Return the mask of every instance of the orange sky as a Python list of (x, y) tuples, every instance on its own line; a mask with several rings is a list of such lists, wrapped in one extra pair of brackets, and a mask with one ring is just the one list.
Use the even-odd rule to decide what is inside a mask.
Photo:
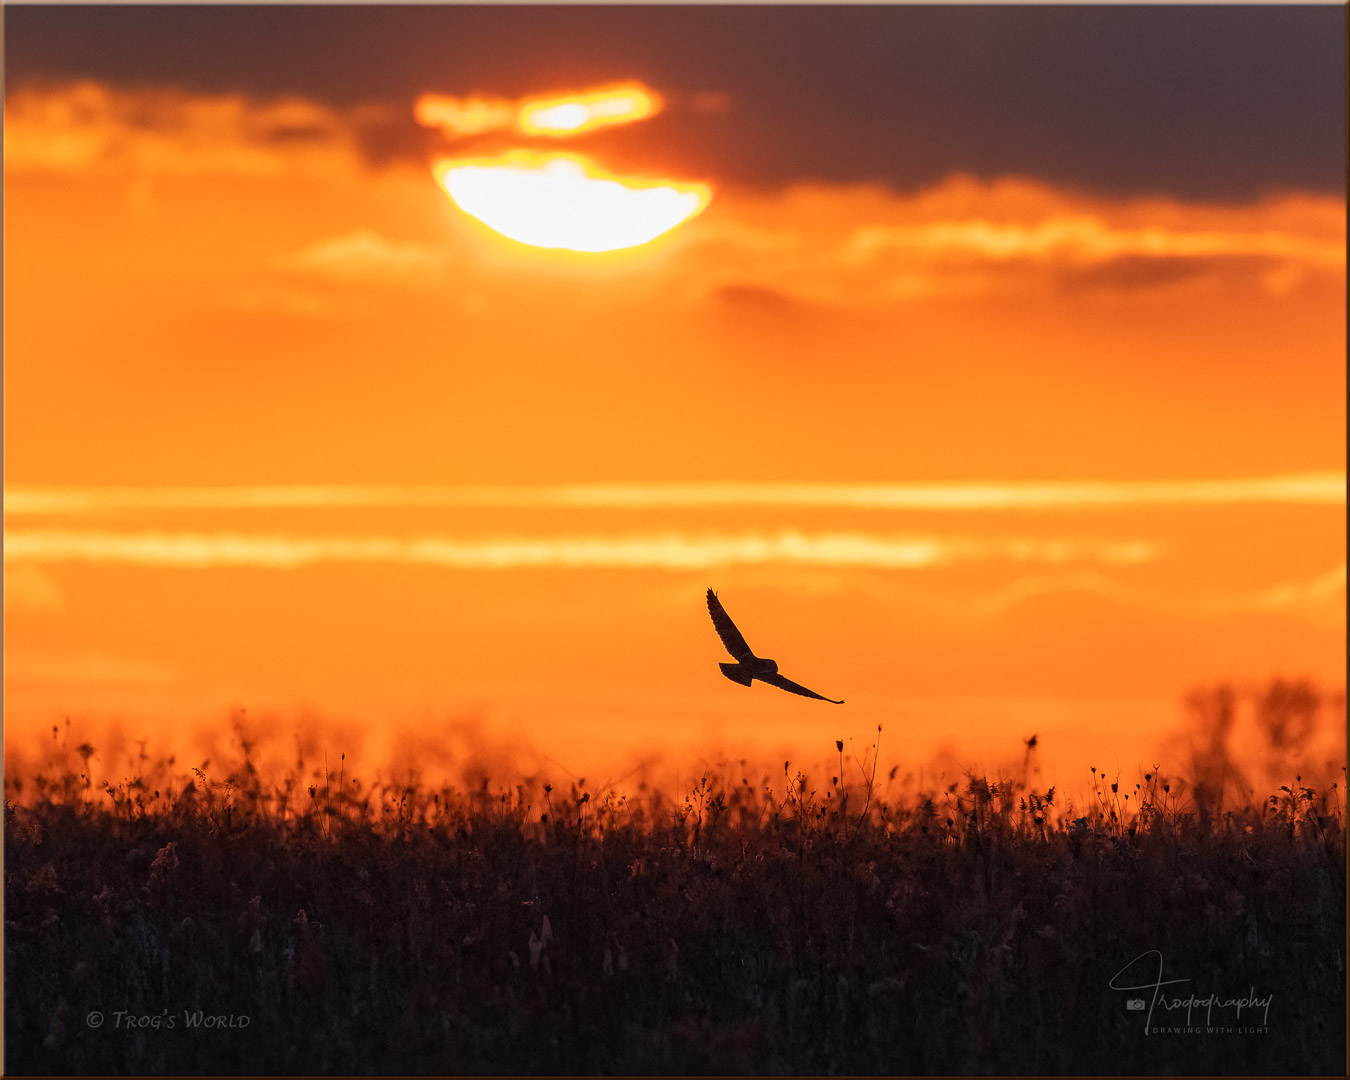
[[(90, 82), (9, 92), (5, 107), (5, 696), (9, 732), (44, 730), (59, 716), (173, 739), (224, 728), (228, 710), (331, 717), (374, 745), (471, 716), (483, 745), (548, 753), (576, 773), (654, 747), (709, 754), (752, 746), (811, 759), (842, 735), (866, 742), (885, 724), (883, 753), (998, 765), (1037, 730), (1056, 767), (1076, 777), (1092, 751), (1130, 771), (1180, 718), (1180, 694), (1199, 681), (1309, 675), (1339, 689), (1345, 680), (1345, 200), (1293, 189), (1232, 203), (1096, 196), (1029, 177), (956, 175), (916, 191), (820, 182), (766, 188), (717, 186), (705, 212), (644, 246), (603, 255), (539, 250), (498, 236), (454, 207), (423, 162), (371, 165), (356, 148), (360, 111), (299, 100), (122, 88)], [(842, 709), (724, 680), (702, 591), (714, 585), (749, 640), (802, 683), (849, 702)], [(1009, 507), (970, 491), (1021, 492), (1037, 481), (1053, 494)], [(728, 497), (703, 487), (672, 499), (667, 485), (748, 484)], [(255, 486), (306, 488), (248, 506)], [(559, 495), (557, 485), (602, 485), (590, 499)], [(1217, 500), (1195, 484), (1239, 480)], [(304, 128), (306, 138), (271, 137), (279, 123)], [(151, 495), (117, 506), (109, 487)], [(773, 484), (820, 485), (787, 499)], [(664, 175), (699, 182), (672, 158)], [(1130, 485), (1171, 482), (1170, 495)]]

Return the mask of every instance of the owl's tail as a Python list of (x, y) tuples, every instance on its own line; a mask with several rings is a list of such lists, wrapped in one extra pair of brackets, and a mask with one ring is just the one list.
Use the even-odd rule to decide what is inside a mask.
[(742, 685), (749, 687), (752, 681), (752, 677), (741, 663), (720, 663), (719, 666), (723, 674), (729, 679)]

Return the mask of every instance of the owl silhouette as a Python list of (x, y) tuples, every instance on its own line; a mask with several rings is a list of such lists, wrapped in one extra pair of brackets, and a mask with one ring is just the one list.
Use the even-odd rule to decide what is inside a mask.
[(718, 664), (722, 672), (728, 679), (747, 687), (756, 679), (792, 693), (836, 704), (844, 703), (823, 696), (780, 675), (775, 660), (755, 656), (743, 637), (723, 607), (715, 592), (707, 588), (707, 604), (715, 628), (727, 650), (737, 662)]

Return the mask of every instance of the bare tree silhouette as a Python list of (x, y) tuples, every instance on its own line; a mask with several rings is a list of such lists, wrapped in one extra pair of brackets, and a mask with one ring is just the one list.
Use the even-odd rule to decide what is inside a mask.
[(1202, 822), (1222, 812), (1226, 788), (1231, 787), (1246, 794), (1249, 788), (1246, 778), (1234, 761), (1229, 742), (1236, 716), (1238, 693), (1232, 685), (1225, 683), (1217, 686), (1193, 690), (1186, 698), (1186, 704), (1200, 737), (1199, 743), (1192, 742), (1192, 770), (1194, 797)]

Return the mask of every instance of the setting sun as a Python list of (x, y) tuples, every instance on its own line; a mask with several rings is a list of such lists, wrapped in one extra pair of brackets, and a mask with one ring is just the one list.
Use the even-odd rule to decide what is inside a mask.
[(637, 246), (649, 241), (702, 211), (710, 200), (711, 192), (705, 184), (613, 176), (578, 154), (541, 155), (518, 150), (493, 161), (441, 161), (434, 169), (438, 181), (460, 208), (500, 234), (532, 246), (587, 252), (604, 252)]

